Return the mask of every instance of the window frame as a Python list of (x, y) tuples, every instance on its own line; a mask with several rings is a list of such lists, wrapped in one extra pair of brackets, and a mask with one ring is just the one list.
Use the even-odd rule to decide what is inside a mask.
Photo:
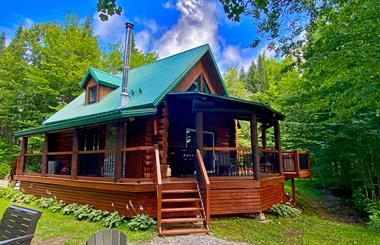
[[(88, 88), (87, 89), (87, 104), (92, 104), (98, 102), (98, 84), (92, 86)], [(95, 94), (95, 98), (92, 102), (91, 97), (91, 92), (92, 90)]]

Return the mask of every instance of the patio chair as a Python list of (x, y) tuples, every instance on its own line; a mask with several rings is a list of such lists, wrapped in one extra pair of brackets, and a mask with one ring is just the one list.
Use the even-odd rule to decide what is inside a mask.
[(9, 206), (6, 210), (1, 220), (0, 225), (0, 245), (27, 245), (31, 244), (38, 221), (41, 216), (41, 212), (34, 210), (17, 206)]
[(105, 229), (107, 230), (99, 231), (87, 240), (86, 245), (125, 245), (127, 244), (127, 240), (125, 234), (115, 229)]

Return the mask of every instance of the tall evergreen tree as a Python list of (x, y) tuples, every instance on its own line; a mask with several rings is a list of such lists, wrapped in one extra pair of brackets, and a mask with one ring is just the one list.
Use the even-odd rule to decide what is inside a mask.
[(2, 32), (1, 36), (0, 37), (0, 53), (2, 53), (5, 48), (6, 44), (6, 37), (5, 32)]

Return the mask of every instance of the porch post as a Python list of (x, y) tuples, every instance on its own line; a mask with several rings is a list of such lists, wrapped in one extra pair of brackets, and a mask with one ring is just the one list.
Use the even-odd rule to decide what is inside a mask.
[(117, 127), (116, 132), (116, 139), (115, 158), (114, 173), (114, 177), (113, 181), (117, 183), (120, 179), (122, 175), (122, 154), (121, 150), (123, 147), (123, 138), (124, 126), (124, 122), (118, 121), (116, 127)]
[(17, 172), (20, 174), (24, 172), (25, 160), (25, 154), (27, 153), (27, 149), (28, 139), (27, 137), (22, 137), (21, 146), (20, 155), (19, 168)]
[(41, 176), (44, 177), (46, 176), (47, 170), (48, 154), (47, 156), (48, 150), (48, 135), (49, 134), (45, 133), (45, 137), (43, 151), (42, 161), (41, 172)]
[(252, 114), (250, 120), (251, 141), (252, 155), (252, 160), (254, 167), (254, 176), (256, 180), (259, 180), (261, 178), (260, 173), (260, 159), (258, 151), (258, 145), (257, 126), (257, 119), (256, 114)]
[(203, 112), (196, 112), (196, 148), (200, 150), (203, 155)]
[(274, 125), (275, 143), (275, 148), (278, 152), (278, 156), (279, 170), (280, 174), (283, 175), (283, 171), (282, 154), (281, 145), (280, 130), (280, 126), (278, 121), (275, 121)]
[(261, 128), (262, 134), (261, 141), (262, 139), (262, 146), (264, 149), (267, 148), (267, 129), (264, 124), (263, 124)]
[(75, 128), (74, 130), (73, 137), (72, 153), (71, 168), (71, 179), (75, 179), (77, 178), (78, 170), (78, 160), (79, 142), (79, 129)]

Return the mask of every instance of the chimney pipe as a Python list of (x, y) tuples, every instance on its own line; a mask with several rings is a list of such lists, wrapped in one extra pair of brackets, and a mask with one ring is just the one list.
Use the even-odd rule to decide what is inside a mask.
[(124, 49), (124, 63), (123, 68), (122, 87), (120, 105), (121, 107), (125, 107), (127, 104), (129, 100), (128, 87), (128, 76), (129, 72), (130, 60), (132, 41), (132, 38), (134, 25), (129, 22), (125, 22), (126, 28), (126, 33)]

